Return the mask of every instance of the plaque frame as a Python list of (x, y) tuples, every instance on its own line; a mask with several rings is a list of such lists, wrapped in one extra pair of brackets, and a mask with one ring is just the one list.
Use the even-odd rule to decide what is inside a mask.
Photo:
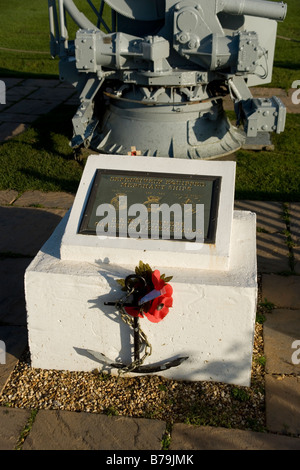
[[(167, 268), (197, 269), (218, 271), (229, 270), (233, 216), (234, 210), (235, 175), (236, 163), (232, 161), (189, 160), (174, 158), (110, 155), (98, 154), (89, 156), (85, 165), (80, 183), (72, 207), (64, 220), (65, 227), (59, 251), (61, 259), (65, 261), (83, 261), (88, 263), (111, 264), (122, 266), (136, 265), (140, 259), (152, 266)], [(115, 237), (115, 230), (105, 235), (95, 236), (79, 233), (83, 215), (88, 202), (98, 168), (113, 171), (120, 171), (166, 174), (170, 173), (178, 178), (182, 176), (212, 176), (221, 177), (221, 185), (218, 205), (215, 206), (217, 211), (217, 219), (215, 239), (215, 243), (203, 243), (203, 239), (185, 241), (180, 239), (166, 239), (123, 237)], [(132, 203), (130, 197), (128, 197), (128, 208)], [(184, 199), (178, 198), (180, 203), (185, 203)], [(97, 217), (92, 220), (97, 226)], [(205, 206), (205, 193), (202, 202)], [(194, 185), (191, 192), (197, 187)], [(161, 203), (165, 196), (162, 195)]]
[[(98, 189), (101, 184), (101, 179), (103, 175), (139, 178), (161, 178), (166, 181), (174, 179), (184, 181), (211, 182), (212, 186), (210, 202), (209, 221), (207, 230), (205, 231), (204, 242), (206, 244), (214, 244), (216, 239), (216, 234), (218, 219), (218, 212), (222, 180), (222, 176), (212, 175), (182, 175), (174, 173), (169, 173), (141, 171), (115, 170), (98, 168), (95, 173), (88, 199), (84, 208), (78, 231), (78, 234), (85, 235), (96, 236), (96, 229), (89, 228), (89, 221), (96, 201)], [(182, 238), (175, 241), (192, 242), (196, 240), (187, 240), (183, 234)], [(118, 230), (115, 238), (119, 238)], [(169, 241), (173, 241), (171, 237)]]

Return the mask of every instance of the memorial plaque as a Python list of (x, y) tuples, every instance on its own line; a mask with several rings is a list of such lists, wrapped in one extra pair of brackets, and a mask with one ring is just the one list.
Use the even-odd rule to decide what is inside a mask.
[[(196, 213), (203, 204), (204, 211), (202, 216), (204, 220), (203, 229), (203, 241), (210, 244), (215, 243), (218, 210), (221, 182), (222, 177), (216, 176), (185, 175), (147, 172), (122, 171), (102, 169), (97, 169), (87, 203), (84, 209), (78, 233), (86, 235), (98, 235), (97, 226), (109, 214), (115, 214), (115, 231), (112, 235), (108, 230), (108, 236), (127, 237), (131, 224), (138, 226), (140, 238), (150, 238), (188, 241), (193, 241), (191, 234), (187, 234), (185, 227), (185, 211), (190, 211), (190, 216), (192, 232), (196, 230)], [(164, 230), (166, 222), (169, 222), (169, 235), (166, 239)], [(137, 204), (143, 206), (139, 212)]]

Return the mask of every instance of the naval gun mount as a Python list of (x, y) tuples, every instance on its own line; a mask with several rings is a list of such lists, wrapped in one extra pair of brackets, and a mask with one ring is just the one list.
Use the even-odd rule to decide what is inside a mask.
[[(74, 135), (71, 144), (75, 148), (88, 147), (100, 153), (149, 155), (180, 158), (211, 159), (227, 155), (237, 150), (249, 139), (269, 138), (272, 132), (280, 133), (284, 130), (286, 109), (278, 97), (254, 99), (249, 88), (256, 85), (269, 83), (271, 79), (277, 28), (277, 21), (284, 21), (287, 9), (286, 4), (272, 1), (252, 0), (108, 0), (102, 0), (99, 10), (88, 0), (97, 16), (96, 24), (81, 13), (73, 0), (59, 0), (59, 16), (56, 10), (56, 0), (49, 0), (49, 10), (52, 56), (60, 55), (60, 78), (72, 83), (78, 90), (80, 97), (80, 104), (73, 120)], [(223, 98), (229, 94), (234, 103), (238, 126), (231, 125), (223, 109)], [(79, 27), (73, 40), (68, 37), (66, 21), (67, 13)], [(108, 27), (103, 17), (104, 3), (111, 7), (111, 27)]]

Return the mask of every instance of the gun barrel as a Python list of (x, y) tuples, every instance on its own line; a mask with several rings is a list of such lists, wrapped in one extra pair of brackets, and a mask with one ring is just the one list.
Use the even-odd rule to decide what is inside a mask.
[(265, 18), (281, 21), (285, 19), (287, 11), (287, 4), (282, 2), (278, 2), (261, 0), (219, 0), (219, 11), (223, 11), (230, 14), (235, 15), (246, 15)]
[(60, 0), (59, 3), (62, 8), (65, 8), (73, 20), (80, 28), (85, 29), (94, 29), (94, 30), (98, 29), (90, 20), (86, 18), (84, 14), (80, 11), (79, 11), (77, 7), (72, 0)]

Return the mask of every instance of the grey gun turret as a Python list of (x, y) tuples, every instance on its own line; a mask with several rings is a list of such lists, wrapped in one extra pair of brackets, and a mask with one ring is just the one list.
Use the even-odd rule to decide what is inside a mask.
[[(94, 23), (80, 12), (72, 0), (59, 0), (59, 16), (56, 10), (56, 0), (49, 0), (49, 11), (52, 55), (60, 55), (60, 77), (76, 85), (80, 95), (80, 105), (73, 119), (74, 134), (72, 142), (73, 147), (84, 145), (105, 153), (154, 155), (184, 158), (215, 158), (231, 153), (242, 146), (246, 140), (263, 136), (269, 138), (271, 132), (283, 132), (285, 124), (285, 107), (277, 97), (254, 99), (249, 87), (271, 82), (277, 23), (284, 20), (287, 10), (287, 4), (260, 0), (115, 0), (102, 1)], [(224, 114), (222, 98), (229, 94), (234, 102), (240, 128), (231, 125)], [(69, 40), (65, 19), (67, 12), (79, 27), (75, 38)], [(112, 27), (108, 27), (103, 18), (104, 3), (111, 7)]]
[(287, 11), (287, 5), (282, 2), (281, 3), (259, 0), (217, 0), (216, 5), (216, 9), (217, 13), (224, 12), (233, 15), (250, 15), (256, 17), (266, 18), (279, 21), (284, 21)]

